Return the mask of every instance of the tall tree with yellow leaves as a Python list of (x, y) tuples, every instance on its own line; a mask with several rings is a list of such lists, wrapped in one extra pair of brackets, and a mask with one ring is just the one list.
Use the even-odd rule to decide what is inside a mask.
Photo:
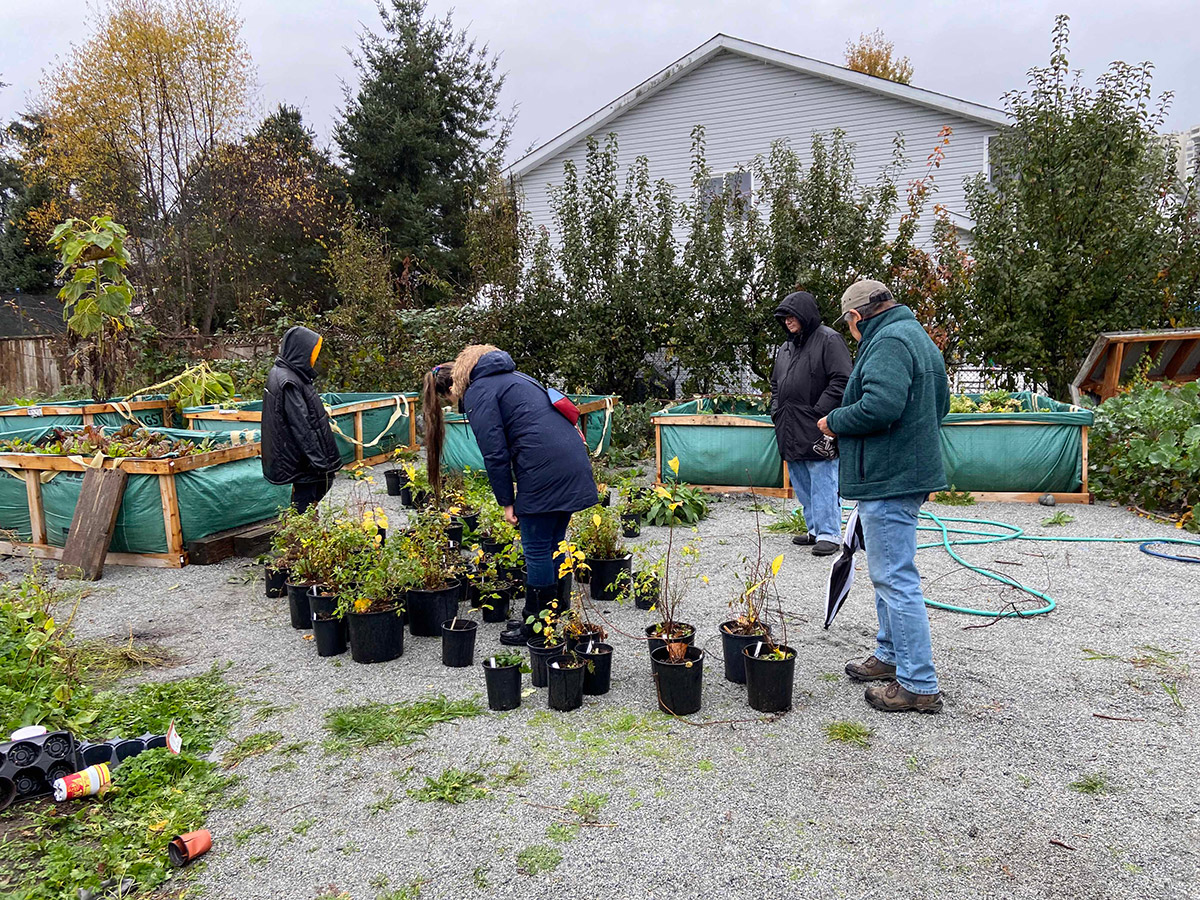
[(881, 29), (877, 29), (869, 34), (861, 33), (857, 41), (848, 41), (846, 47), (845, 61), (847, 69), (909, 85), (913, 72), (913, 68), (908, 57), (896, 58), (894, 43), (886, 39)]
[(129, 225), (131, 250), (143, 282), (149, 287), (148, 308), (161, 324), (183, 325), (195, 319), (192, 307), (194, 268), (187, 219), (174, 216), (195, 175), (220, 144), (238, 134), (252, 87), (252, 65), (241, 32), (241, 24), (231, 0), (110, 0), (94, 19), (91, 36), (45, 76), (43, 87), (46, 124), (49, 136), (45, 164), (61, 182), (67, 184), (81, 214), (109, 213)]

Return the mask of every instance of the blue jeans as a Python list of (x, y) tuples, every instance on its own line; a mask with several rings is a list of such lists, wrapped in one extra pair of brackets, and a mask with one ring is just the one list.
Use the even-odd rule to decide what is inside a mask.
[(787, 461), (790, 483), (805, 518), (809, 533), (819, 541), (841, 542), (842, 536), (841, 527), (842, 523), (840, 498), (838, 492), (839, 466), (838, 459), (830, 460)]
[(564, 540), (571, 515), (568, 511), (536, 514), (524, 514), (519, 517), (519, 527), (527, 570), (527, 584), (531, 587), (546, 587), (558, 585), (558, 565), (554, 558), (560, 543)]
[(874, 585), (879, 626), (875, 655), (880, 661), (895, 665), (897, 679), (904, 688), (916, 694), (937, 694), (939, 689), (932, 658), (930, 627), (915, 559), (919, 510), (927, 495), (922, 493), (881, 500), (859, 500), (858, 505), (870, 575)]

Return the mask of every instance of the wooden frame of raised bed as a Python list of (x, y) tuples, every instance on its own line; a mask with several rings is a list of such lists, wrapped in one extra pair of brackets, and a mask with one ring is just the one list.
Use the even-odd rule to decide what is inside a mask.
[[(331, 413), (331, 418), (354, 414), (354, 439), (355, 461), (370, 466), (391, 458), (391, 451), (364, 458), (362, 415), (364, 411), (389, 408), (396, 405), (396, 400), (383, 398), (336, 405)], [(198, 419), (261, 425), (262, 410), (219, 409), (215, 408), (183, 413), (188, 430), (197, 430), (193, 423)], [(407, 445), (409, 449), (417, 449), (416, 420), (416, 401), (402, 393), (395, 395), (403, 401), (409, 424), (409, 440)]]
[(35, 404), (7, 409), (0, 409), (0, 417), (21, 417), (29, 420), (30, 426), (37, 426), (38, 419), (48, 416), (82, 416), (82, 426), (94, 426), (94, 417), (99, 414), (124, 413), (127, 417), (131, 412), (150, 409), (161, 409), (163, 414), (163, 427), (171, 427), (172, 411), (170, 403), (165, 398), (155, 400), (137, 400), (117, 403), (111, 402), (100, 402), (81, 405)]
[[(174, 568), (180, 568), (188, 564), (188, 551), (185, 545), (174, 475), (195, 469), (260, 456), (260, 443), (247, 443), (189, 456), (155, 459), (121, 458), (103, 458), (102, 465), (106, 468), (120, 468), (130, 474), (157, 475), (168, 551), (164, 553), (143, 553), (107, 552), (105, 564)], [(0, 554), (29, 556), (47, 559), (62, 559), (63, 548), (48, 544), (41, 489), (41, 473), (54, 471), (85, 472), (87, 464), (68, 457), (26, 453), (0, 453), (0, 468), (22, 470), (25, 482), (32, 537), (31, 542), (0, 540)], [(261, 523), (255, 523), (252, 527), (261, 527)]]

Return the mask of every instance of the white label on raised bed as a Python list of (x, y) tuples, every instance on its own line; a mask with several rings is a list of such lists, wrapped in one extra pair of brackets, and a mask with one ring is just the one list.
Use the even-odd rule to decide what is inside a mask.
[(30, 417), (43, 417), (43, 412), (42, 408), (38, 407), (29, 407), (26, 414)]

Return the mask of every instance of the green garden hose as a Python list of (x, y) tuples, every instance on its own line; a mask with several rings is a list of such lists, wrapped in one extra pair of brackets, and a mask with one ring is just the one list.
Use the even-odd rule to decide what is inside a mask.
[[(1124, 538), (1049, 536), (1029, 536), (1019, 527), (991, 520), (943, 517), (932, 512), (922, 511), (919, 518), (934, 523), (930, 525), (918, 525), (918, 531), (931, 531), (940, 533), (940, 540), (917, 545), (919, 549), (942, 547), (957, 562), (974, 572), (1016, 589), (1042, 601), (1043, 605), (1035, 609), (1025, 610), (998, 611), (983, 610), (942, 603), (925, 598), (926, 606), (957, 613), (995, 618), (1028, 617), (1047, 614), (1056, 608), (1056, 601), (1046, 594), (1000, 574), (969, 563), (953, 548), (961, 546), (999, 543), (1018, 540), (1039, 542), (1139, 544), (1142, 551), (1152, 556), (1183, 562), (1200, 562), (1200, 557), (1172, 555), (1155, 551), (1153, 546), (1165, 544), (1200, 547), (1200, 541), (1174, 538), (1165, 538), (1148, 541), (1144, 538)], [(992, 527), (998, 531), (979, 530), (980, 527)], [(951, 527), (947, 523), (977, 527)], [(951, 534), (966, 536), (961, 538), (951, 538)]]

